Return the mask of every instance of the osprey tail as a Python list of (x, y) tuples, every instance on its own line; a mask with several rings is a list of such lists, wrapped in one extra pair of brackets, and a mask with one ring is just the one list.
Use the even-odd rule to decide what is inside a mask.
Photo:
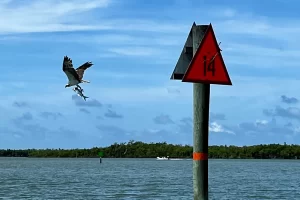
[(83, 97), (86, 102), (87, 97), (88, 99), (89, 97), (83, 95), (82, 97)]

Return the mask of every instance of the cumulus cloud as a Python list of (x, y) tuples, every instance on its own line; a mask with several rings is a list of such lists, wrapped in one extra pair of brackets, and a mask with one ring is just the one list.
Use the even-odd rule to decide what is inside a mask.
[(296, 107), (291, 107), (285, 108), (278, 106), (274, 109), (264, 109), (263, 112), (266, 116), (278, 116), (283, 118), (294, 119), (300, 120), (300, 109)]
[[(9, 128), (6, 132), (16, 135), (17, 137), (21, 137), (25, 139), (36, 140), (43, 140), (55, 137), (59, 137), (63, 136), (64, 138), (73, 139), (78, 136), (79, 132), (78, 131), (74, 131), (64, 127), (61, 127), (57, 129), (50, 129), (53, 127), (47, 127), (40, 125), (42, 124), (34, 123), (32, 114), (28, 112), (27, 112), (22, 115), (12, 120), (12, 122), (14, 126)], [(47, 115), (43, 115), (47, 117), (53, 118), (53, 115)]]
[(102, 107), (102, 104), (97, 100), (93, 99), (85, 101), (83, 99), (76, 95), (72, 95), (72, 99), (75, 103), (76, 106), (83, 107)]
[[(140, 140), (145, 140), (151, 142), (163, 142), (165, 141), (169, 143), (178, 143), (179, 140), (181, 144), (180, 138), (181, 139), (182, 139), (180, 134), (170, 130), (160, 129), (150, 129), (148, 128), (134, 133), (134, 137)], [(174, 137), (174, 134), (176, 134), (176, 137)]]
[[(182, 118), (178, 124), (177, 124), (179, 128), (179, 132), (184, 133), (192, 133), (193, 131), (193, 129), (192, 118), (188, 117), (184, 117), (186, 118)], [(209, 123), (209, 131), (211, 132), (220, 133), (224, 133), (235, 134), (235, 133), (231, 128), (224, 125), (222, 125), (216, 122), (211, 122), (213, 123)], [(223, 119), (222, 117), (219, 118)]]
[(33, 115), (29, 112), (25, 112), (27, 113), (23, 113), (20, 117), (18, 117), (13, 120), (17, 123), (25, 121), (29, 121), (33, 120)]
[(27, 113), (24, 113), (20, 116), (15, 118), (15, 119), (12, 120), (15, 126), (15, 127), (19, 127), (20, 128), (25, 127), (25, 125), (29, 123), (26, 122), (30, 122), (33, 121), (33, 115), (29, 112), (25, 112)]
[(96, 118), (100, 120), (104, 119), (103, 118), (102, 116), (97, 116)]
[[(36, 124), (37, 125), (32, 125), (29, 123), (33, 121), (33, 115), (29, 112), (25, 112), (27, 113), (24, 113), (20, 116), (12, 120), (13, 125), (14, 123), (14, 128), (20, 129), (21, 132), (27, 132), (31, 134), (35, 134), (32, 132), (36, 131), (40, 131), (41, 130), (40, 126)], [(15, 130), (10, 130), (13, 131)], [(44, 131), (43, 129), (42, 131)]]
[(84, 108), (80, 108), (80, 110), (78, 111), (85, 113), (86, 114), (90, 114), (90, 111)]
[(160, 115), (159, 115), (153, 118), (154, 123), (162, 125), (173, 124), (174, 124), (174, 122), (169, 115), (162, 114)]
[(28, 136), (28, 135), (33, 138), (38, 140), (42, 140), (45, 139), (46, 133), (50, 132), (49, 131), (49, 129), (38, 124), (26, 124), (22, 122), (18, 122), (20, 123), (15, 123), (16, 128), (20, 129), (20, 130), (24, 135)]
[(46, 112), (42, 112), (40, 113), (40, 117), (41, 117), (45, 119), (53, 119), (55, 120), (64, 116), (60, 113), (58, 112), (48, 112), (44, 111)]
[(226, 118), (224, 114), (216, 113), (210, 113), (210, 119), (211, 121), (220, 120), (226, 120)]
[(14, 101), (12, 105), (15, 107), (20, 108), (28, 108), (29, 106), (29, 104), (27, 102), (23, 101), (15, 101), (15, 103)]
[(112, 111), (111, 109), (108, 109), (106, 113), (104, 115), (105, 117), (110, 118), (123, 118), (123, 115), (116, 113), (116, 111)]
[(295, 130), (292, 124), (290, 123), (283, 125), (278, 124), (275, 118), (271, 118), (273, 119), (269, 121), (267, 120), (257, 120), (254, 122), (246, 122), (239, 124), (239, 128), (241, 133), (252, 134), (259, 134), (260, 136), (263, 134), (280, 134), (284, 135), (293, 134)]
[(55, 133), (64, 137), (68, 139), (69, 140), (73, 140), (79, 137), (80, 133), (79, 131), (74, 131), (76, 130), (69, 129), (65, 127), (61, 127), (56, 131), (55, 132)]
[(193, 122), (191, 117), (185, 117), (181, 119), (180, 122), (185, 123), (192, 123)]
[[(186, 134), (177, 133), (176, 131), (163, 129), (155, 129), (147, 128), (139, 130), (129, 130), (118, 126), (112, 125), (105, 125), (104, 124), (96, 126), (100, 132), (102, 141), (104, 141), (112, 143), (118, 141), (125, 141), (134, 140), (152, 142), (158, 142), (167, 141), (173, 143), (181, 143), (186, 141), (184, 140), (177, 139), (179, 138), (186, 139)], [(176, 137), (173, 136), (176, 135)]]
[(244, 131), (248, 132), (250, 131), (259, 132), (267, 130), (276, 125), (276, 123), (273, 118), (273, 120), (270, 122), (266, 120), (257, 120), (254, 122), (244, 122), (239, 124), (239, 128), (240, 128)]
[(282, 95), (281, 98), (281, 100), (283, 103), (292, 104), (298, 103), (299, 100), (297, 98), (293, 97), (288, 97), (284, 95)]
[(223, 133), (235, 134), (234, 132), (217, 123), (218, 122), (212, 122), (211, 124), (210, 122), (209, 129), (210, 132)]
[(172, 87), (168, 87), (167, 90), (168, 93), (171, 94), (180, 94), (180, 90), (177, 88)]
[(124, 142), (134, 138), (134, 134), (133, 136), (134, 131), (129, 131), (121, 127), (113, 125), (110, 125), (101, 124), (96, 126), (100, 133), (99, 136), (101, 137), (101, 141), (111, 144), (115, 142)]
[[(210, 121), (214, 122), (215, 121), (219, 121), (217, 120), (221, 121), (226, 120), (226, 118), (225, 114), (217, 113), (210, 113)], [(194, 120), (190, 117), (185, 117), (181, 119), (180, 122), (185, 123), (192, 123), (193, 121)]]
[(116, 141), (121, 142), (125, 142), (130, 140), (134, 140), (152, 142), (157, 142), (166, 141), (171, 142), (178, 143), (178, 137), (180, 137), (180, 135), (176, 134), (176, 137), (172, 137), (174, 136), (174, 131), (167, 130), (163, 129), (151, 129), (151, 128), (139, 130), (128, 130), (118, 126), (112, 125), (105, 125), (104, 124), (96, 126), (100, 132), (101, 136), (101, 140), (110, 143), (110, 144), (116, 142)]
[(184, 119), (183, 117), (177, 125), (179, 128), (179, 132), (182, 133), (192, 133), (193, 129), (192, 128), (192, 118), (188, 117), (184, 117)]
[(123, 134), (127, 132), (126, 130), (117, 126), (111, 125), (97, 125), (96, 128), (97, 128), (101, 131), (108, 134)]

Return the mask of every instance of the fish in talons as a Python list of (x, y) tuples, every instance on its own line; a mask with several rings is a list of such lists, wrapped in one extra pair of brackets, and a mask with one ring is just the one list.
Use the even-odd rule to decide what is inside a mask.
[(87, 97), (88, 98), (90, 97), (85, 96), (83, 93), (84, 90), (80, 87), (77, 86), (73, 88), (73, 91), (77, 93), (77, 95), (81, 97), (86, 101)]

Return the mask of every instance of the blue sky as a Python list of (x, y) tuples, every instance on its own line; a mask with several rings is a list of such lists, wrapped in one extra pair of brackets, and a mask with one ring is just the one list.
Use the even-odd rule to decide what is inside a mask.
[[(111, 0), (53, 0), (33, 1), (2, 0), (0, 4), (0, 70), (0, 148), (84, 148), (109, 145), (115, 142), (126, 142), (132, 139), (148, 142), (166, 141), (171, 143), (192, 144), (192, 84), (169, 80), (193, 22), (200, 24), (212, 23), (217, 39), (221, 44), (222, 54), (234, 86), (223, 86), (215, 85), (211, 87), (210, 144), (250, 145), (264, 143), (300, 143), (300, 104), (298, 103), (300, 87), (300, 49), (300, 20), (297, 0), (247, 1), (236, 1), (172, 0), (167, 1)], [(65, 55), (71, 57), (75, 67), (87, 61), (92, 61), (95, 65), (86, 71), (85, 77), (91, 84), (81, 84), (90, 99), (86, 102), (76, 97), (70, 88), (63, 88), (68, 81), (62, 70), (62, 60)]]

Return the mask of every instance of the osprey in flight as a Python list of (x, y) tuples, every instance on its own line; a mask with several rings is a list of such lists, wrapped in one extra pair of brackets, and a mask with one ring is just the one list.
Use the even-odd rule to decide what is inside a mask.
[(78, 85), (81, 83), (89, 83), (91, 82), (82, 79), (84, 74), (84, 72), (85, 70), (93, 65), (91, 62), (87, 62), (80, 66), (75, 70), (73, 66), (72, 61), (69, 57), (65, 56), (64, 55), (63, 66), (63, 70), (66, 75), (67, 75), (68, 79), (68, 84), (65, 85), (65, 89), (67, 87), (75, 86), (75, 85), (82, 90), (80, 86)]

